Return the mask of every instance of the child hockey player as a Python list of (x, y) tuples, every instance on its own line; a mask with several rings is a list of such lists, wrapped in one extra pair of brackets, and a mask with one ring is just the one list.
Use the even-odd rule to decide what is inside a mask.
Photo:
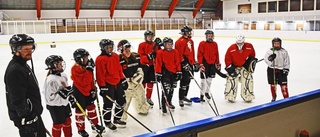
[[(100, 94), (103, 98), (104, 103), (103, 106), (103, 117), (105, 124), (108, 128), (112, 130), (116, 130), (118, 125), (120, 127), (125, 127), (127, 122), (121, 121), (121, 117), (123, 113), (123, 108), (126, 102), (124, 90), (128, 89), (128, 84), (123, 74), (121, 66), (119, 62), (120, 60), (119, 55), (113, 52), (114, 46), (114, 41), (107, 39), (103, 39), (99, 42), (101, 53), (96, 59), (96, 75), (97, 83), (100, 89)], [(113, 101), (107, 98), (107, 96), (114, 100), (117, 104), (114, 111), (114, 116), (113, 123), (111, 123), (111, 116), (113, 109)]]
[(171, 103), (174, 89), (177, 85), (177, 81), (181, 80), (182, 76), (181, 67), (180, 62), (183, 60), (179, 53), (176, 49), (173, 49), (173, 40), (170, 38), (166, 37), (163, 39), (164, 49), (162, 49), (157, 52), (156, 65), (155, 71), (156, 73), (156, 78), (159, 83), (160, 81), (163, 88), (162, 99), (161, 98), (162, 111), (163, 113), (167, 113), (166, 105), (170, 105), (170, 109), (175, 109), (175, 106)]
[(69, 96), (73, 91), (71, 87), (72, 86), (67, 86), (68, 82), (67, 79), (68, 81), (67, 75), (63, 72), (65, 68), (65, 63), (62, 57), (58, 55), (51, 55), (46, 58), (45, 63), (47, 66), (48, 74), (45, 81), (44, 86), (44, 93), (47, 106), (47, 108), (49, 111), (51, 115), (51, 117), (53, 121), (52, 132), (52, 136), (55, 137), (61, 137), (61, 131), (62, 129), (65, 137), (71, 137), (72, 135), (71, 120), (71, 115), (72, 115), (70, 107), (69, 102), (67, 99)]
[[(98, 125), (98, 118), (96, 113), (94, 101), (96, 98), (96, 90), (94, 84), (93, 74), (94, 66), (94, 62), (92, 58), (90, 56), (88, 51), (84, 49), (80, 48), (73, 53), (73, 56), (76, 63), (75, 64), (72, 68), (71, 71), (71, 77), (73, 81), (73, 88), (74, 90), (73, 94), (78, 103), (79, 103), (84, 110), (87, 110), (87, 115), (92, 122), (99, 131), (101, 134), (104, 130), (104, 127)], [(84, 137), (88, 137), (89, 136), (87, 132), (85, 130), (85, 117), (84, 115), (78, 107), (76, 107), (75, 114), (76, 125), (78, 129), (78, 133), (82, 136)]]
[(241, 95), (242, 99), (246, 102), (251, 102), (255, 97), (253, 91), (253, 79), (252, 74), (254, 71), (255, 65), (257, 61), (255, 57), (255, 51), (251, 43), (245, 42), (245, 37), (241, 34), (236, 37), (236, 43), (232, 44), (228, 49), (225, 55), (225, 60), (226, 68), (225, 68), (228, 73), (227, 81), (225, 90), (224, 95), (225, 93), (225, 99), (226, 99), (230, 102), (234, 102), (236, 98), (237, 94), (238, 81), (239, 82), (241, 83)]
[[(129, 107), (132, 100), (133, 100), (133, 104), (136, 111), (141, 114), (147, 114), (150, 108), (150, 106), (146, 101), (144, 90), (142, 83), (144, 75), (140, 63), (140, 58), (139, 54), (135, 52), (131, 52), (131, 44), (126, 40), (121, 40), (118, 44), (118, 52), (120, 52), (120, 63), (122, 67), (123, 71), (124, 74), (128, 82), (129, 87), (126, 91), (125, 89), (126, 100), (126, 104), (124, 108), (125, 111), (127, 111)], [(121, 120), (126, 121), (127, 119), (127, 114), (123, 113)]]
[(207, 99), (211, 99), (210, 95), (209, 95), (212, 78), (216, 78), (215, 77), (216, 70), (220, 71), (221, 65), (219, 59), (219, 54), (217, 42), (213, 41), (214, 37), (214, 32), (210, 30), (205, 31), (206, 41), (203, 41), (199, 43), (198, 51), (197, 56), (198, 61), (200, 65), (200, 69), (201, 73), (200, 75), (201, 81), (201, 87), (202, 91), (200, 97), (200, 101), (204, 102), (204, 95), (205, 95)]
[(287, 77), (289, 72), (290, 66), (290, 60), (288, 52), (283, 48), (282, 47), (282, 41), (280, 38), (276, 37), (272, 39), (272, 48), (266, 52), (264, 60), (268, 66), (267, 70), (267, 74), (268, 84), (270, 84), (270, 86), (272, 97), (272, 102), (276, 100), (277, 95), (276, 94), (276, 85), (279, 84), (281, 89), (282, 94), (284, 98), (288, 98), (289, 97), (288, 88), (287, 86), (288, 82)]

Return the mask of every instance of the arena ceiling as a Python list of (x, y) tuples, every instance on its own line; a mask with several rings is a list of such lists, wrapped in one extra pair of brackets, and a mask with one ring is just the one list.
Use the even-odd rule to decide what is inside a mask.
[[(146, 10), (168, 10), (170, 18), (170, 11), (171, 13), (175, 10), (184, 11), (193, 11), (194, 14), (201, 10), (203, 11), (218, 12), (221, 10), (222, 4), (220, 0), (0, 0), (0, 9), (7, 10), (37, 10), (39, 15), (41, 10), (63, 10), (74, 9), (77, 11), (84, 9), (106, 9), (112, 12), (115, 10), (141, 10), (141, 18)], [(113, 17), (110, 15), (111, 19)]]

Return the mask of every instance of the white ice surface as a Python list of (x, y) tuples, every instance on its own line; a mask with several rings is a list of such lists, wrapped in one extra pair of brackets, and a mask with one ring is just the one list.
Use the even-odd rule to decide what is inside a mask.
[[(312, 42), (307, 42), (287, 41), (283, 40), (283, 47), (288, 50), (291, 61), (291, 67), (288, 79), (289, 96), (292, 96), (320, 88), (320, 64), (317, 60), (320, 56), (320, 43)], [(239, 93), (235, 103), (228, 103), (224, 98), (225, 79), (218, 76), (212, 81), (211, 91), (218, 108), (220, 114), (224, 114), (238, 110), (270, 102), (271, 96), (269, 85), (267, 84), (266, 71), (267, 66), (263, 61), (257, 64), (255, 73), (253, 74), (254, 78), (254, 90), (256, 98), (252, 103), (246, 103), (240, 98)], [(66, 62), (66, 73), (69, 77), (71, 67), (74, 63), (73, 59), (73, 52), (78, 48), (86, 48), (94, 59), (100, 52), (97, 40), (96, 42), (76, 43), (61, 43), (57, 42), (57, 48), (52, 48), (48, 45), (38, 45), (36, 50), (33, 55), (33, 62), (40, 89), (42, 90), (43, 84), (47, 73), (45, 69), (46, 67), (44, 62), (46, 57), (53, 54), (57, 54), (62, 56)], [(215, 116), (207, 103), (202, 104), (194, 103), (190, 106), (186, 105), (181, 109), (178, 104), (178, 89), (175, 89), (173, 103), (176, 107), (172, 114), (177, 125)], [(173, 126), (169, 113), (164, 116), (158, 106), (158, 102), (156, 88), (154, 88), (152, 96), (155, 105), (146, 116), (137, 114), (131, 106), (129, 112), (152, 130), (154, 131)], [(0, 97), (1, 114), (0, 112), (0, 136), (19, 137), (18, 130), (9, 119), (6, 103), (4, 82), (0, 82), (0, 86), (2, 90), (2, 94)], [(116, 131), (112, 131), (108, 130), (103, 136), (108, 137), (124, 137), (147, 133), (148, 131), (131, 118), (129, 116), (126, 128), (120, 128)], [(271, 40), (266, 40), (246, 39), (253, 44), (256, 51), (256, 57), (259, 59), (263, 58), (266, 52), (271, 45)], [(0, 49), (0, 71), (0, 77), (3, 79), (6, 67), (12, 56), (9, 46), (1, 46)], [(234, 41), (234, 39), (228, 38), (221, 38), (217, 37), (216, 40), (219, 46), (220, 60), (223, 68), (225, 67), (224, 62), (224, 56), (227, 49)], [(42, 116), (46, 127), (51, 132), (52, 122), (49, 112), (45, 107), (43, 95), (41, 92), (44, 109)], [(188, 97), (199, 97), (199, 89), (192, 79)], [(142, 40), (129, 40), (133, 46), (133, 51), (137, 51), (138, 45)], [(74, 116), (73, 114), (72, 119), (73, 136), (79, 136), (75, 124)], [(86, 122), (86, 128), (91, 137), (95, 136), (91, 131), (89, 122)], [(199, 42), (204, 38), (194, 38), (195, 46), (196, 50)], [(195, 73), (196, 80), (200, 83), (199, 73)], [(278, 99), (282, 99), (282, 96), (278, 89)], [(102, 98), (99, 97), (101, 105), (102, 107)], [(73, 83), (69, 78), (69, 84)], [(115, 43), (117, 45), (118, 39)]]

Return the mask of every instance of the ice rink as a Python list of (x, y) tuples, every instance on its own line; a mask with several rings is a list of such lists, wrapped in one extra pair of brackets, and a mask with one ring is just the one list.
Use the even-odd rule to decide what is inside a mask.
[[(282, 46), (289, 52), (291, 63), (290, 72), (288, 78), (288, 83), (289, 95), (292, 96), (320, 88), (320, 65), (318, 60), (320, 57), (320, 42), (315, 42), (295, 41), (283, 39)], [(266, 70), (267, 66), (264, 61), (257, 63), (256, 69), (253, 75), (254, 79), (254, 86), (255, 100), (250, 103), (245, 103), (241, 98), (239, 92), (235, 103), (230, 103), (224, 100), (224, 92), (226, 80), (217, 75), (213, 80), (212, 85), (210, 89), (214, 97), (214, 100), (218, 108), (220, 115), (250, 107), (271, 102), (271, 94), (269, 86), (267, 82)], [(50, 48), (49, 44), (38, 44), (37, 48), (33, 54), (33, 60), (35, 72), (42, 92), (43, 84), (47, 73), (45, 62), (46, 57), (53, 54), (61, 55), (64, 59), (66, 63), (65, 73), (70, 77), (70, 69), (74, 63), (73, 56), (73, 52), (78, 48), (86, 48), (94, 59), (100, 54), (99, 41), (89, 42), (61, 42), (57, 41), (57, 48)], [(178, 90), (176, 87), (174, 94), (173, 103), (177, 108), (172, 112), (176, 125), (178, 125), (215, 116), (207, 103), (194, 103), (190, 106), (186, 105), (182, 109), (178, 104)], [(174, 126), (172, 122), (169, 114), (163, 114), (159, 108), (156, 88), (154, 88), (152, 96), (155, 105), (147, 115), (138, 115), (131, 106), (129, 112), (149, 128), (154, 131)], [(9, 119), (6, 103), (4, 82), (0, 82), (2, 93), (0, 100), (1, 111), (0, 116), (1, 121), (0, 126), (1, 131), (0, 136), (19, 137), (18, 130)], [(133, 119), (129, 117), (126, 128), (118, 128), (115, 132), (107, 129), (103, 136), (108, 137), (124, 137), (147, 133), (148, 131)], [(267, 51), (271, 46), (271, 39), (261, 39), (247, 38), (246, 41), (252, 43), (255, 49), (257, 58), (262, 59)], [(224, 60), (224, 56), (227, 49), (234, 42), (235, 38), (227, 38), (217, 36), (214, 40), (218, 43), (220, 55), (220, 60), (223, 69), (225, 67)], [(12, 56), (11, 51), (9, 46), (0, 46), (0, 71), (1, 78), (3, 79), (6, 67)], [(46, 127), (51, 132), (52, 122), (49, 112), (45, 107), (44, 97), (42, 101), (44, 108), (42, 116)], [(200, 91), (193, 79), (192, 79), (188, 97), (199, 97)], [(128, 39), (132, 45), (132, 51), (137, 51), (139, 43), (143, 41), (143, 35), (140, 39)], [(196, 51), (200, 41), (204, 40), (204, 37), (193, 37)], [(79, 136), (75, 125), (74, 114), (72, 120), (73, 135), (76, 137)], [(86, 129), (91, 135), (91, 137), (96, 136), (91, 132), (90, 123), (86, 119)], [(195, 73), (195, 80), (200, 83), (199, 73)], [(278, 86), (278, 99), (283, 99), (282, 95), (279, 91)], [(99, 97), (101, 107), (103, 98)], [(113, 41), (117, 44), (120, 38)], [(69, 86), (73, 83), (69, 78)], [(173, 40), (177, 40), (176, 36)], [(224, 69), (221, 71), (225, 73)]]

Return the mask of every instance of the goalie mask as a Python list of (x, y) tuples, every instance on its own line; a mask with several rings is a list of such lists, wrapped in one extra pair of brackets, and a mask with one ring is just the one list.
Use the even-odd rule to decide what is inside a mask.
[(236, 38), (236, 45), (241, 49), (244, 44), (245, 40), (245, 36), (241, 34), (239, 34)]
[[(272, 43), (272, 47), (276, 50), (280, 50), (282, 47), (282, 41), (279, 37), (275, 37), (274, 39), (273, 37)], [(279, 46), (275, 46), (276, 41), (277, 42), (281, 45)]]
[(173, 40), (171, 38), (165, 37), (163, 40), (164, 49), (168, 51), (172, 51), (173, 47)]
[(110, 56), (112, 55), (113, 50), (114, 46), (114, 42), (112, 40), (108, 39), (102, 39), (99, 44), (100, 48), (101, 51), (106, 52), (107, 55)]
[(21, 47), (23, 46), (32, 45), (32, 53), (36, 48), (35, 42), (33, 38), (25, 34), (16, 34), (12, 36), (9, 41), (9, 44), (11, 48), (12, 54), (17, 53), (15, 52), (19, 52), (21, 51)]
[(210, 42), (208, 43), (213, 42), (214, 36), (214, 32), (210, 30), (208, 30), (205, 32), (206, 38), (206, 42)]
[[(46, 70), (52, 70), (60, 72), (63, 72), (65, 68), (66, 67), (65, 62), (61, 56), (57, 55), (51, 55), (47, 57), (45, 61), (45, 63), (47, 66)], [(61, 65), (61, 69), (59, 69), (59, 65)]]
[(88, 51), (84, 49), (80, 48), (76, 50), (73, 54), (74, 59), (76, 63), (82, 66), (86, 66), (89, 59), (91, 59), (91, 58)]
[(122, 40), (118, 43), (117, 50), (117, 51), (121, 53), (127, 48), (131, 48), (131, 44), (127, 41), (129, 40)]
[(193, 34), (193, 31), (191, 27), (187, 26), (183, 26), (181, 29), (181, 30), (180, 34), (189, 38), (192, 38)]

